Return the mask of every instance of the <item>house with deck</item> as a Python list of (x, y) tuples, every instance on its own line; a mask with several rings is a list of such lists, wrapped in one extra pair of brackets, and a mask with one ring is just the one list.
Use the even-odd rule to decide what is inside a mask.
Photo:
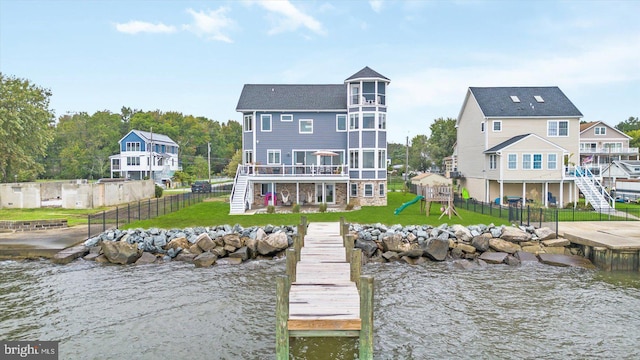
[(609, 208), (610, 199), (597, 178), (587, 170), (572, 162), (580, 160), (575, 154), (580, 154), (580, 120), (583, 115), (558, 87), (469, 87), (457, 120), (457, 142), (456, 151), (457, 171), (452, 173), (458, 178), (460, 185), (468, 191), (470, 197), (487, 202), (505, 203), (505, 199), (515, 199), (537, 203), (543, 206), (557, 205), (562, 206), (569, 202), (576, 202), (580, 190), (597, 210)]
[(242, 163), (238, 167), (230, 200), (230, 214), (242, 214), (248, 209), (270, 205), (314, 204), (345, 205), (353, 201), (363, 205), (386, 205), (387, 177), (386, 159), (387, 137), (387, 88), (391, 80), (366, 66), (339, 84), (247, 84), (243, 87), (236, 109), (242, 114), (243, 124), (242, 149)]
[(182, 169), (181, 168), (178, 157), (179, 145), (166, 135), (138, 130), (132, 130), (119, 141), (120, 153), (110, 156), (111, 172), (111, 178), (117, 177), (135, 180), (139, 180), (147, 178), (152, 178), (158, 183), (170, 183), (174, 172)]

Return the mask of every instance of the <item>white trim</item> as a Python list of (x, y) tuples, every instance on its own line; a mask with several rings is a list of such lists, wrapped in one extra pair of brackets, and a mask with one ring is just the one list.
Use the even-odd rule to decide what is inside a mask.
[[(293, 122), (293, 114), (281, 114), (280, 117), (280, 121), (283, 122)], [(290, 120), (285, 120), (284, 117), (290, 117)]]
[[(358, 183), (357, 183), (353, 182), (355, 183), (350, 183), (349, 193), (351, 197), (357, 197), (359, 192), (358, 189), (359, 191)], [(351, 192), (354, 190), (354, 185), (355, 187), (355, 193)]]
[[(375, 191), (374, 184), (372, 183), (364, 183), (363, 186), (363, 197), (374, 197)], [(367, 195), (367, 186), (370, 186), (371, 188), (371, 194), (369, 195)]]
[[(547, 137), (569, 137), (570, 133), (569, 124), (570, 124), (569, 120), (563, 120), (557, 119), (559, 120), (548, 120), (547, 123)], [(567, 132), (566, 135), (561, 135), (560, 132), (560, 123), (562, 122), (566, 122), (567, 124), (567, 129), (566, 127)], [(556, 123), (556, 127), (557, 133), (556, 135), (550, 135), (550, 124), (553, 124), (551, 123)]]
[(385, 184), (381, 182), (381, 183), (378, 184), (378, 196), (384, 197), (385, 196), (386, 196)]
[[(299, 119), (299, 127), (298, 125), (299, 134), (313, 134), (313, 119)], [(304, 122), (309, 122), (310, 124), (310, 131), (302, 131), (302, 123)]]
[[(267, 152), (267, 165), (280, 165), (282, 162), (281, 154), (281, 150), (279, 149), (268, 149)], [(278, 160), (280, 161), (276, 162), (271, 162), (270, 155), (273, 154), (277, 154)]]
[[(253, 114), (243, 115), (243, 132), (252, 132), (253, 130)], [(247, 119), (249, 120), (248, 125), (249, 123), (249, 128), (248, 130), (246, 126), (247, 124)]]
[[(270, 114), (261, 114), (260, 117), (260, 131), (263, 132), (272, 132), (273, 128), (272, 115)], [(267, 130), (265, 130), (264, 125), (264, 120), (267, 116), (268, 118), (269, 129)]]
[[(507, 156), (507, 169), (510, 170), (518, 170), (518, 154), (516, 153), (508, 153)], [(515, 167), (511, 168), (510, 165), (510, 161), (509, 157), (512, 155), (515, 156)]]
[[(502, 120), (492, 120), (492, 132), (502, 132)], [(499, 124), (499, 129), (496, 130), (496, 124)]]
[[(362, 117), (361, 126), (362, 124), (361, 130), (366, 131), (372, 131), (376, 130), (376, 113), (374, 112), (364, 112), (362, 113)], [(365, 115), (370, 115), (371, 118), (372, 116), (372, 127), (365, 127)]]
[[(349, 123), (349, 116), (346, 114), (336, 114), (336, 132), (346, 132), (348, 131)], [(338, 118), (340, 117), (344, 117), (344, 123), (345, 127), (344, 130), (340, 130), (339, 127), (339, 122)]]

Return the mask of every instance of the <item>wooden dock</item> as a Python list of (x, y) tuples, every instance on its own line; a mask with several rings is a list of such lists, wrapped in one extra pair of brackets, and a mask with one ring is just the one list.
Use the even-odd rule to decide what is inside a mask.
[(307, 226), (304, 217), (293, 249), (287, 250), (287, 274), (279, 279), (277, 293), (277, 359), (289, 359), (289, 337), (360, 337), (360, 359), (372, 359), (373, 335), (373, 278), (359, 276), (362, 257), (360, 249), (353, 250), (353, 236), (347, 234), (348, 225), (341, 223), (312, 223)]

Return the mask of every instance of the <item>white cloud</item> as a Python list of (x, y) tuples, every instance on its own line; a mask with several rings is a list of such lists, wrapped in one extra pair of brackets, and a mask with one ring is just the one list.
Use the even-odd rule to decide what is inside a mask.
[(130, 21), (126, 23), (116, 23), (115, 25), (117, 31), (130, 34), (145, 33), (173, 33), (177, 30), (175, 26), (170, 25), (166, 25), (162, 23), (153, 24), (153, 23), (138, 21)]
[(381, 9), (382, 11), (383, 1), (381, 0), (370, 0), (369, 3), (371, 7), (376, 13), (380, 13)]
[(297, 8), (287, 0), (285, 1), (278, 1), (262, 0), (257, 2), (262, 7), (271, 13), (272, 26), (268, 33), (271, 35), (289, 31), (294, 31), (301, 27), (307, 28), (313, 32), (324, 36), (326, 32), (321, 23), (310, 15), (306, 14)]
[(230, 9), (226, 7), (221, 7), (214, 11), (210, 11), (206, 12), (202, 11), (196, 11), (190, 8), (186, 10), (193, 18), (193, 24), (183, 25), (183, 29), (191, 32), (197, 35), (208, 39), (232, 43), (232, 39), (225, 34), (224, 31), (233, 28), (235, 25), (234, 21), (226, 16), (226, 14)]

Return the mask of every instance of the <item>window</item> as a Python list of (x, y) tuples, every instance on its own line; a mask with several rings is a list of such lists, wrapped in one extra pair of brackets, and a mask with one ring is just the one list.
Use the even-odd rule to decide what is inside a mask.
[(264, 132), (271, 132), (272, 130), (272, 116), (269, 114), (262, 114), (260, 118), (261, 118), (261, 131)]
[(515, 154), (508, 154), (508, 169), (513, 170), (517, 169), (517, 155)]
[(372, 150), (363, 150), (363, 159), (362, 168), (368, 169), (372, 169), (374, 168), (375, 160), (374, 161), (375, 152)]
[(350, 121), (349, 126), (350, 130), (355, 130), (359, 129), (359, 115), (357, 114), (351, 114), (350, 117)]
[(568, 121), (548, 121), (548, 136), (551, 137), (564, 137), (568, 136)]
[(127, 142), (126, 145), (126, 151), (141, 151), (141, 146), (140, 142)]
[(384, 183), (380, 183), (379, 186), (379, 196), (385, 196), (385, 188)]
[(313, 132), (313, 120), (309, 119), (301, 119), (299, 122), (299, 133), (302, 134), (312, 134)]
[(291, 114), (281, 114), (280, 119), (283, 122), (292, 122), (293, 120), (293, 115)]
[(349, 167), (352, 169), (359, 168), (359, 152), (356, 150), (351, 150), (350, 152)]
[(595, 135), (606, 135), (606, 127), (596, 127), (595, 130)]
[(386, 161), (385, 150), (378, 150), (378, 168), (383, 169), (386, 167)]
[(386, 114), (380, 113), (378, 119), (379, 119), (378, 128), (381, 130), (385, 130), (386, 128)]
[(358, 184), (356, 183), (351, 183), (350, 186), (350, 196), (353, 197), (357, 197), (358, 195)]
[(496, 120), (492, 122), (493, 128), (493, 132), (500, 132), (502, 128), (501, 125), (502, 122), (498, 120)]
[(618, 153), (622, 151), (622, 143), (604, 143), (603, 146), (604, 151), (612, 153)]
[(542, 154), (533, 154), (533, 169), (542, 169)]
[(267, 150), (267, 164), (280, 164), (281, 162), (281, 151), (279, 150)]
[(253, 152), (249, 150), (250, 151), (245, 151), (244, 156), (244, 162), (245, 164), (249, 163), (253, 163)]
[(489, 156), (489, 167), (492, 171), (493, 170), (497, 168), (497, 155), (493, 154)]
[(347, 116), (343, 114), (338, 114), (340, 115), (336, 115), (336, 131), (345, 131), (347, 130), (347, 126), (346, 122), (347, 120)]
[(548, 154), (547, 159), (547, 167), (549, 170), (553, 170), (557, 169), (557, 154)]
[(483, 121), (481, 124), (481, 132), (484, 132), (485, 130), (485, 124)]
[(261, 184), (261, 194), (259, 195), (263, 196), (268, 193), (272, 192), (272, 185), (271, 183), (267, 183), (265, 184)]
[(523, 157), (522, 168), (527, 170), (536, 169), (534, 170), (542, 169), (542, 154), (523, 154)]
[(247, 132), (252, 131), (252, 123), (253, 125), (252, 119), (252, 115), (245, 115), (244, 118), (244, 131)]
[(356, 105), (360, 103), (360, 97), (359, 84), (352, 84), (351, 87), (351, 103), (352, 105)]
[(127, 165), (132, 166), (139, 166), (140, 164), (140, 157), (127, 157)]
[(373, 184), (369, 183), (365, 184), (364, 185), (364, 196), (367, 197), (373, 197)]
[(522, 168), (525, 169), (531, 169), (531, 154), (523, 154), (522, 157)]
[(595, 152), (596, 150), (597, 144), (595, 143), (580, 143), (580, 152)]
[(365, 129), (375, 129), (375, 114), (371, 113), (366, 113), (364, 114), (363, 115), (362, 128)]

